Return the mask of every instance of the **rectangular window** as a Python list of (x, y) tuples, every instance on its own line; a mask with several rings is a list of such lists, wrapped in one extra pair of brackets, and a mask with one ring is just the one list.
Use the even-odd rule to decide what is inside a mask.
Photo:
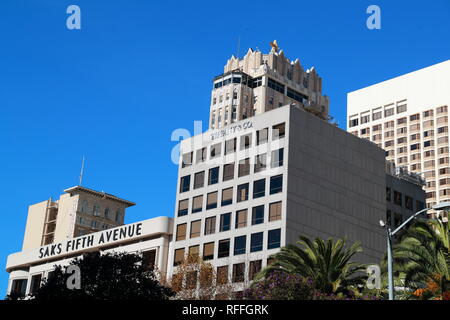
[(223, 181), (226, 181), (234, 179), (234, 170), (235, 164), (233, 163), (229, 163), (231, 164), (225, 164), (223, 170)]
[(247, 183), (245, 184), (239, 185), (237, 188), (237, 202), (240, 202), (248, 200), (249, 192), (249, 184)]
[(230, 188), (229, 188), (222, 190), (222, 196), (221, 205), (224, 206), (232, 204), (233, 194), (233, 187), (232, 187)]
[(190, 187), (190, 175), (185, 176), (181, 177), (180, 182), (180, 193), (189, 191)]
[(282, 192), (282, 187), (283, 177), (282, 175), (278, 175), (278, 176), (271, 177), (270, 182), (270, 194), (275, 194), (281, 192)]
[(247, 226), (247, 209), (244, 209), (236, 212), (235, 223), (235, 229), (242, 228)]
[(246, 237), (244, 234), (243, 236), (235, 237), (234, 242), (234, 255), (236, 255), (245, 254), (246, 250)]
[(235, 283), (242, 282), (244, 281), (245, 271), (245, 263), (237, 263), (239, 264), (234, 264), (233, 267), (232, 282)]
[(184, 248), (180, 248), (175, 250), (174, 259), (174, 266), (176, 266), (183, 262), (184, 258)]
[(260, 205), (262, 206), (253, 207), (252, 212), (252, 225), (254, 225), (264, 223), (264, 205)]
[(271, 158), (271, 166), (272, 168), (279, 167), (283, 166), (284, 154), (284, 148), (280, 148), (280, 149), (272, 151)]
[(182, 168), (193, 165), (192, 164), (193, 151), (188, 153), (182, 155)]
[(206, 159), (207, 152), (207, 148), (205, 147), (196, 151), (196, 164), (204, 162)]
[(178, 210), (178, 215), (179, 217), (184, 216), (188, 214), (188, 208), (189, 200), (187, 199), (183, 200), (181, 200), (179, 201)]
[(359, 119), (357, 118), (353, 119), (350, 119), (349, 122), (349, 127), (359, 126), (358, 125)]
[(220, 156), (221, 152), (221, 143), (219, 143), (212, 145), (210, 148), (210, 159), (212, 159), (216, 157)]
[(220, 227), (219, 232), (228, 231), (230, 230), (231, 220), (231, 213), (224, 213), (226, 214), (221, 214), (220, 219)]
[(402, 205), (402, 193), (395, 191), (394, 192), (394, 203), (400, 206)]
[(259, 179), (261, 180), (254, 181), (253, 188), (253, 198), (256, 199), (254, 198), (264, 197), (265, 195), (265, 179)]
[(281, 201), (279, 202), (275, 202), (270, 204), (269, 207), (269, 221), (274, 221), (281, 220), (281, 215), (282, 203)]
[(36, 293), (37, 291), (40, 287), (41, 282), (42, 278), (42, 274), (35, 274), (37, 275), (33, 275), (31, 279), (30, 290), (30, 294)]
[(364, 124), (370, 121), (370, 114), (364, 114), (366, 115), (361, 115), (361, 124)]
[(257, 133), (257, 144), (255, 145), (259, 145), (264, 143), (267, 142), (268, 138), (268, 128), (264, 128), (266, 129), (258, 130)]
[(196, 246), (190, 246), (188, 251), (188, 255), (191, 257), (199, 257), (199, 245), (194, 245)]
[(176, 241), (181, 241), (186, 239), (187, 224), (185, 223), (183, 224), (181, 224), (177, 225), (176, 236)]
[(220, 240), (218, 246), (218, 258), (228, 257), (229, 256), (230, 246), (230, 239), (223, 239), (225, 240)]
[(214, 242), (209, 242), (211, 243), (205, 243), (203, 247), (203, 260), (205, 261), (214, 259)]
[(388, 108), (390, 109), (385, 109), (385, 117), (388, 117), (393, 115), (394, 113), (394, 108)]
[(207, 202), (206, 209), (208, 210), (210, 209), (217, 208), (217, 192), (212, 192), (207, 194)]
[(254, 280), (255, 276), (261, 271), (262, 267), (262, 260), (258, 260), (254, 261), (250, 261), (249, 268), (249, 279), (250, 281)]
[(202, 210), (203, 199), (203, 195), (199, 195), (201, 196), (194, 197), (193, 200), (192, 209), (192, 213), (194, 213), (201, 212)]
[(251, 235), (251, 244), (250, 251), (253, 252), (262, 251), (263, 247), (263, 232), (258, 232), (260, 233), (255, 233)]
[(212, 185), (218, 183), (219, 179), (219, 167), (217, 167), (209, 169), (208, 184), (208, 185)]
[(197, 221), (192, 221), (191, 224), (190, 234), (190, 238), (195, 238), (200, 236), (201, 226), (201, 220), (195, 220)]
[(250, 159), (248, 158), (244, 159), (239, 161), (238, 173), (238, 177), (240, 177), (248, 175), (250, 172)]
[(281, 235), (281, 229), (277, 229), (273, 230), (269, 230), (268, 233), (268, 242), (267, 249), (271, 249), (278, 248), (280, 247)]
[(217, 267), (217, 284), (222, 285), (228, 283), (228, 265), (225, 266)]
[(205, 172), (203, 171), (199, 172), (194, 175), (194, 189), (202, 188), (204, 185)]
[(227, 140), (225, 143), (225, 155), (227, 155), (235, 152), (236, 150), (236, 138), (232, 138), (234, 139)]
[(274, 125), (272, 128), (272, 140), (274, 140), (282, 138), (285, 136), (285, 123), (280, 123), (282, 124)]
[(246, 134), (248, 135), (241, 136), (240, 139), (240, 150), (244, 150), (250, 148), (251, 146), (251, 139), (252, 135), (250, 134)]
[(205, 230), (204, 234), (207, 235), (214, 234), (215, 232), (216, 221), (216, 217), (214, 216), (205, 219)]
[(262, 171), (266, 169), (267, 154), (262, 154), (261, 155), (257, 155), (255, 158), (254, 172), (256, 173)]
[(373, 112), (372, 117), (374, 121), (382, 118), (382, 112), (381, 110), (377, 110)]

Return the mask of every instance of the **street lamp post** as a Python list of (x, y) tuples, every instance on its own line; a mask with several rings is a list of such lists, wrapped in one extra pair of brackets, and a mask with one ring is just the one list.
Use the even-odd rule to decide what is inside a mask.
[[(384, 221), (380, 221), (381, 226), (386, 228), (387, 234), (387, 253), (388, 275), (388, 282), (389, 296), (389, 300), (394, 300), (394, 291), (393, 268), (392, 245), (392, 240), (394, 235), (403, 228), (411, 221), (420, 215), (427, 212), (431, 208), (426, 208), (419, 211), (414, 214), (393, 231), (389, 227)], [(442, 202), (432, 207), (432, 209), (437, 210), (441, 210), (450, 209), (450, 202)]]

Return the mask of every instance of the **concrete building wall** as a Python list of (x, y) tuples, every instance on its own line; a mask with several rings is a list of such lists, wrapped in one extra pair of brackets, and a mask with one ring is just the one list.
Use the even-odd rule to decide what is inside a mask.
[(371, 143), (357, 138), (346, 132), (301, 110), (292, 108), (289, 129), (289, 154), (287, 208), (287, 243), (295, 243), (300, 235), (324, 238), (347, 238), (350, 243), (360, 241), (364, 251), (359, 258), (363, 262), (378, 263), (384, 251), (385, 233), (379, 226), (379, 220), (383, 219), (386, 206), (385, 195), (385, 162), (383, 150)]
[(37, 247), (41, 245), (42, 237), (46, 215), (47, 207), (50, 200), (46, 200), (36, 204), (29, 206), (27, 220), (26, 225), (23, 242), (22, 250), (25, 250)]

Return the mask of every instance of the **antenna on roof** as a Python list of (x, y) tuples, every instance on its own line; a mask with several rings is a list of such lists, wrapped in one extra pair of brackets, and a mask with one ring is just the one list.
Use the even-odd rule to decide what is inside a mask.
[(84, 168), (85, 158), (83, 155), (82, 161), (81, 172), (80, 171), (79, 182), (79, 186), (83, 185), (82, 184), (83, 176), (84, 172)]

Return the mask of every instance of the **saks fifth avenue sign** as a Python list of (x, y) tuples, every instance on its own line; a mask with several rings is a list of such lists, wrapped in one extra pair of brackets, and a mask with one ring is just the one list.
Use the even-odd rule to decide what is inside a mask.
[(139, 236), (142, 234), (142, 223), (137, 223), (111, 229), (68, 240), (64, 242), (48, 245), (40, 248), (38, 258), (40, 259), (77, 251), (93, 247), (95, 247)]
[(211, 134), (211, 140), (214, 140), (232, 134), (245, 130), (252, 128), (253, 128), (253, 125), (252, 121), (248, 121), (241, 124), (238, 124), (218, 131)]

